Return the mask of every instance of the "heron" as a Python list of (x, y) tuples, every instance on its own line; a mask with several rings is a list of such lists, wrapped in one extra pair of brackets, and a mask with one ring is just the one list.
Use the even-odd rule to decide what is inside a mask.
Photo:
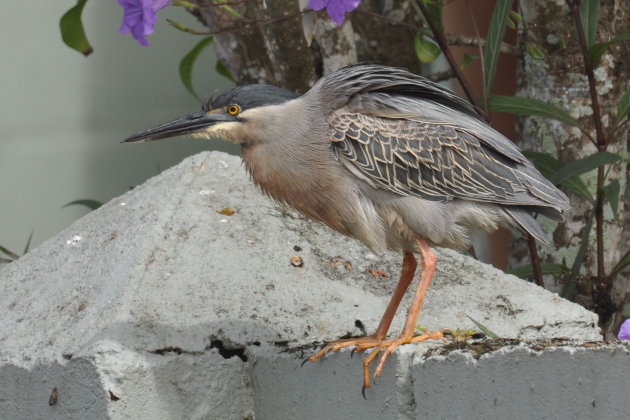
[[(403, 69), (374, 64), (357, 64), (340, 69), (321, 78), (309, 91), (302, 95), (274, 86), (262, 84), (239, 86), (204, 101), (201, 110), (132, 135), (122, 142), (143, 142), (183, 135), (206, 139), (223, 139), (239, 145), (244, 166), (263, 193), (342, 234), (358, 240), (377, 253), (390, 249), (402, 252), (402, 266), (399, 279), (375, 332), (371, 335), (332, 341), (308, 359), (314, 363), (329, 353), (348, 347), (360, 352), (371, 350), (363, 361), (363, 393), (371, 384), (370, 366), (380, 355), (374, 371), (374, 379), (380, 376), (388, 356), (399, 346), (444, 337), (443, 330), (417, 333), (416, 326), (427, 291), (436, 270), (436, 256), (431, 247), (445, 247), (463, 251), (470, 248), (469, 236), (472, 231), (491, 232), (502, 226), (547, 244), (547, 236), (533, 215), (538, 214), (560, 222), (570, 203), (567, 196), (546, 179), (510, 140), (485, 123), (470, 104), (446, 88)], [(388, 331), (402, 299), (415, 276), (417, 251), (423, 264), (400, 335), (388, 339)]]

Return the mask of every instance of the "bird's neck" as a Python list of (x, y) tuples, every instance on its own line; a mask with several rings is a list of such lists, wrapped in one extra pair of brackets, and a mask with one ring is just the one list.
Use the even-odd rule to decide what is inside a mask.
[(255, 184), (259, 186), (264, 193), (279, 202), (293, 208), (307, 217), (317, 220), (346, 235), (353, 235), (344, 216), (349, 205), (345, 202), (350, 188), (339, 173), (340, 167), (329, 148), (325, 144), (293, 145), (290, 150), (282, 144), (257, 143), (242, 146), (241, 155), (245, 166)]

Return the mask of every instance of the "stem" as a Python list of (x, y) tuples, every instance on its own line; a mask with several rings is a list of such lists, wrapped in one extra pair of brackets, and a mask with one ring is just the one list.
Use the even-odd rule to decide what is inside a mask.
[(604, 181), (604, 166), (599, 166), (597, 173), (597, 190), (595, 211), (596, 231), (597, 262), (597, 275), (598, 283), (601, 283), (605, 281), (604, 259), (604, 250), (603, 229), (604, 217), (603, 213), (604, 199), (603, 187)]
[(588, 58), (588, 47), (583, 26), (581, 21), (578, 1), (567, 0), (567, 2), (573, 15), (577, 29), (580, 46), (584, 62), (585, 71), (589, 82), (589, 90), (591, 98), (593, 111), (593, 117), (595, 125), (598, 151), (605, 151), (608, 145), (603, 128), (600, 109), (596, 87), (596, 83), (593, 68)]
[(544, 288), (544, 284), (542, 276), (542, 271), (536, 245), (536, 240), (529, 234), (527, 239), (530, 255), (534, 277), (535, 284), (539, 286)]
[[(486, 85), (486, 64), (484, 50), (482, 46), (481, 41), (477, 46), (480, 60), (481, 64), (481, 76), (483, 99), (484, 111), (488, 113), (489, 111), (489, 102), (488, 97), (489, 91)], [(474, 29), (476, 37), (480, 42), (481, 39), (480, 34), (474, 14), (473, 9), (470, 4), (469, 0), (466, 0), (466, 4), (468, 9), (470, 19)]]
[(425, 5), (420, 1), (414, 0), (411, 4), (420, 10), (425, 20), (433, 33), (435, 42), (437, 43), (448, 62), (460, 84), (467, 98), (475, 108), (477, 112), (485, 121), (489, 123), (490, 119), (478, 102), (475, 97), (470, 86), (463, 75), (449, 47), (443, 32), (437, 27)]
[[(607, 150), (608, 144), (602, 125), (600, 107), (596, 87), (596, 83), (592, 64), (588, 58), (588, 46), (585, 35), (580, 16), (580, 5), (578, 0), (566, 0), (568, 6), (574, 18), (585, 69), (588, 80), (593, 112), (593, 117), (596, 130), (596, 145), (599, 153)], [(597, 278), (599, 284), (605, 281), (604, 254), (603, 227), (603, 209), (604, 199), (603, 194), (604, 172), (604, 168), (600, 166), (597, 173), (597, 191), (595, 212), (596, 228)]]
[[(479, 37), (473, 37), (462, 35), (445, 34), (446, 38), (449, 45), (461, 46), (476, 47), (485, 47), (486, 43), (486, 40)], [(523, 54), (519, 48), (506, 42), (502, 42), (500, 48), (500, 53), (505, 54), (521, 57)]]

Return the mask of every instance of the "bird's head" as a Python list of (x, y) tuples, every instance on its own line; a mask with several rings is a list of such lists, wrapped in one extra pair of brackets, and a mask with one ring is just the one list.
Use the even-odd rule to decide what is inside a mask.
[(262, 85), (247, 85), (234, 88), (205, 101), (200, 111), (158, 125), (135, 134), (123, 140), (122, 143), (135, 142), (145, 142), (177, 136), (187, 136), (207, 139), (220, 138), (236, 143), (242, 143), (247, 141), (248, 134), (255, 130), (257, 125), (267, 121), (280, 111), (277, 107), (300, 96), (297, 94), (274, 86)]

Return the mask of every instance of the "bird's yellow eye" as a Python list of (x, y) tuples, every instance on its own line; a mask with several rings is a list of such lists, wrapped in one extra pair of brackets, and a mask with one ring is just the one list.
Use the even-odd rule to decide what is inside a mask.
[(229, 105), (227, 108), (227, 112), (231, 115), (236, 115), (240, 113), (241, 109), (238, 105)]

